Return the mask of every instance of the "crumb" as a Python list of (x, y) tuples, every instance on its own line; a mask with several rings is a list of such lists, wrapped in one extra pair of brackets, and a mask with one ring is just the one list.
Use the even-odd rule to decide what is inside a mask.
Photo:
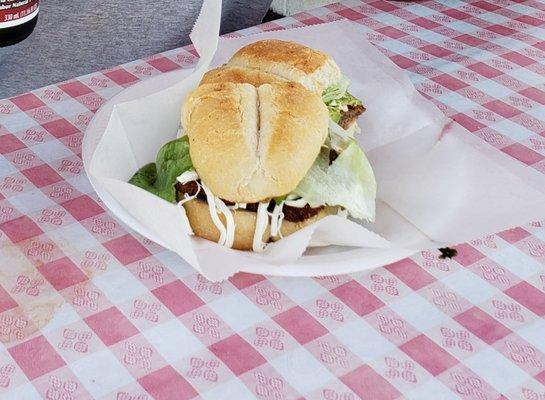
[(456, 249), (448, 247), (444, 247), (446, 248), (440, 248), (438, 249), (441, 253), (442, 254), (438, 257), (441, 259), (451, 259), (457, 256), (458, 255), (458, 251)]

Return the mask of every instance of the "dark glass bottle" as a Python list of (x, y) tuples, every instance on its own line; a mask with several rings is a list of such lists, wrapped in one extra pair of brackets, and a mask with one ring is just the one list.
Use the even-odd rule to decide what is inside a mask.
[(18, 43), (27, 38), (35, 28), (38, 17), (39, 7), (39, 0), (0, 0), (0, 47), (10, 46)]

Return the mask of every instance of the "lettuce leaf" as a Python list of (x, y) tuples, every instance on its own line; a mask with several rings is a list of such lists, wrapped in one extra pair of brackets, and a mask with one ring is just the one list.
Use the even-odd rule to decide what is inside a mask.
[(305, 199), (311, 207), (315, 207), (326, 204), (332, 206), (341, 206), (347, 210), (352, 217), (374, 221), (375, 212), (376, 181), (371, 167), (364, 153), (355, 141), (351, 140), (347, 147), (339, 155), (331, 165), (329, 165), (329, 149), (324, 148), (307, 174), (292, 193)]
[(336, 123), (330, 120), (329, 123), (328, 136), (326, 140), (326, 144), (329, 148), (333, 150), (338, 154), (345, 150), (354, 140), (353, 132), (349, 132), (341, 127)]
[(327, 104), (338, 99), (343, 97), (347, 90), (350, 82), (346, 77), (342, 77), (340, 81), (335, 84), (330, 85), (329, 87), (325, 89), (322, 95), (323, 102)]
[(342, 109), (350, 105), (354, 106), (358, 105), (362, 105), (362, 102), (347, 91), (350, 82), (344, 76), (339, 82), (328, 87), (322, 94), (322, 99), (328, 108), (330, 117), (336, 124), (340, 121)]
[(157, 179), (157, 172), (155, 163), (149, 163), (140, 168), (133, 176), (128, 182), (143, 189), (150, 192), (155, 193), (156, 189), (154, 185)]
[(157, 155), (155, 163), (149, 163), (138, 170), (128, 182), (154, 194), (170, 202), (176, 201), (176, 191), (175, 186), (177, 177), (184, 172), (193, 168), (189, 152), (189, 141), (187, 135), (169, 142), (162, 146)]

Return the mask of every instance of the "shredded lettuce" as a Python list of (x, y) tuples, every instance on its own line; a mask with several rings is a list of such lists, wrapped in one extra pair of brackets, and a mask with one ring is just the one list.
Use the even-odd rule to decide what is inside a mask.
[(353, 138), (330, 166), (329, 163), (329, 148), (323, 148), (313, 165), (292, 194), (298, 195), (308, 202), (311, 207), (316, 207), (326, 204), (332, 206), (340, 206), (346, 209), (352, 217), (374, 221), (375, 212), (376, 182), (371, 166), (364, 153)]
[(176, 191), (175, 186), (177, 177), (187, 170), (193, 169), (193, 167), (189, 152), (189, 141), (187, 135), (171, 141), (162, 146), (157, 155), (155, 163), (149, 163), (138, 170), (128, 182), (154, 194), (170, 202), (176, 201)]
[(330, 117), (334, 122), (338, 123), (340, 120), (342, 110), (349, 105), (353, 106), (362, 105), (362, 102), (347, 91), (349, 84), (349, 80), (344, 77), (337, 83), (332, 85), (325, 89), (322, 95), (322, 99), (328, 108)]
[(279, 205), (285, 201), (287, 197), (287, 195), (282, 195), (284, 196), (279, 196), (274, 198), (275, 204), (278, 205)]
[(343, 97), (347, 90), (350, 83), (348, 79), (343, 76), (340, 81), (335, 84), (330, 85), (329, 87), (325, 89), (322, 95), (323, 101), (327, 104), (335, 100)]

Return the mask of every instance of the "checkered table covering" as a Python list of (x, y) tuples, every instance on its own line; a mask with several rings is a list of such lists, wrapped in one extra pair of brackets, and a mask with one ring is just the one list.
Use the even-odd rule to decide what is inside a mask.
[[(124, 227), (104, 209), (82, 170), (81, 141), (85, 128), (100, 105), (129, 85), (164, 72), (192, 66), (197, 56), (189, 46), (0, 101), (0, 398), (5, 399), (75, 399), (98, 398), (125, 400), (166, 399), (315, 399), (334, 400), (373, 399), (545, 399), (545, 219), (457, 246), (459, 254), (453, 261), (440, 259), (437, 252), (426, 252), (371, 272), (316, 279), (270, 278), (240, 273), (222, 284), (209, 282), (171, 253)], [(380, 0), (365, 2), (348, 1), (238, 32), (242, 35), (345, 18), (358, 22), (362, 34), (408, 73), (417, 88), (449, 116), (483, 140), (540, 173), (545, 173), (545, 4), (538, 1), (455, 1), (389, 2)]]

